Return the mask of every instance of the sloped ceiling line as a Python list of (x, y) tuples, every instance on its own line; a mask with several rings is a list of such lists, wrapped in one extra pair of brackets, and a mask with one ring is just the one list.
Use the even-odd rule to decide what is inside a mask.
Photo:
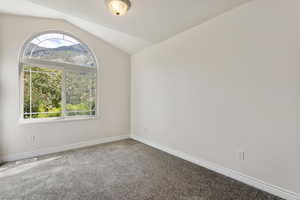
[(56, 19), (62, 19), (90, 33), (109, 43), (115, 47), (120, 49), (125, 52), (129, 54), (133, 54), (146, 47), (152, 44), (147, 41), (141, 39), (106, 27), (93, 22), (87, 21), (77, 17), (62, 13), (56, 10), (39, 5), (31, 2), (27, 0), (2, 0), (6, 2), (1, 3), (0, 8), (0, 12), (5, 13), (20, 15), (39, 17), (51, 18)]
[(0, 8), (0, 12), (5, 12), (20, 15), (36, 16), (41, 17), (62, 19), (94, 35), (129, 54), (133, 54), (153, 44), (158, 43), (182, 32), (198, 25), (243, 4), (252, 1), (252, 0), (157, 0), (132, 0), (132, 9), (124, 16), (120, 17), (114, 16), (108, 11), (104, 0), (1, 0)]

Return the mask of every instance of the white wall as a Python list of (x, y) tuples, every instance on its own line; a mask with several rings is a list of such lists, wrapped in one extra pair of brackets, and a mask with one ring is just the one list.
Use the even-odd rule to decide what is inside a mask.
[[(132, 57), (132, 134), (144, 139), (187, 154), (197, 158), (202, 158), (241, 172), (269, 183), (295, 192), (300, 193), (300, 164), (299, 160), (300, 144), (299, 124), (300, 54), (300, 26), (297, 22), (300, 18), (300, 0), (255, 0), (238, 8), (154, 46), (148, 48)], [(238, 158), (238, 153), (241, 149), (246, 152), (246, 160), (241, 162)]]
[[(18, 153), (29, 152), (52, 147), (56, 147), (85, 141), (96, 140), (102, 138), (123, 135), (129, 135), (129, 124), (130, 74), (130, 59), (129, 55), (111, 46), (107, 43), (63, 21), (29, 17), (9, 15), (0, 15), (0, 100), (1, 104), (0, 119), (0, 154), (6, 156)], [(100, 111), (100, 118), (96, 120), (92, 120), (38, 124), (19, 124), (19, 97), (18, 64), (18, 55), (23, 44), (28, 39), (33, 35), (47, 30), (55, 30), (68, 32), (79, 38), (89, 46), (95, 53), (99, 63), (99, 81), (100, 85), (99, 89)], [(31, 137), (36, 135), (36, 143), (32, 144)]]

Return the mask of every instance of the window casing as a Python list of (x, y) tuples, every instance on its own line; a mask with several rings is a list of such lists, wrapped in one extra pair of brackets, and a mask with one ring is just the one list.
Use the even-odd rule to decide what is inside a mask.
[(97, 66), (95, 57), (88, 47), (74, 37), (64, 33), (48, 32), (35, 37), (25, 44), (20, 58), (21, 106), (21, 118), (27, 121), (31, 121), (39, 119), (75, 119), (92, 118), (96, 117), (97, 111)]

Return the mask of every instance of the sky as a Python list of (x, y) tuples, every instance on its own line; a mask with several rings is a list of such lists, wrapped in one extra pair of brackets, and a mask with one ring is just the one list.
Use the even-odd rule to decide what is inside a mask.
[(33, 43), (41, 47), (48, 48), (56, 48), (64, 46), (69, 46), (77, 44), (81, 43), (80, 42), (73, 38), (62, 34), (51, 33), (49, 34), (45, 34), (37, 37), (30, 42)]

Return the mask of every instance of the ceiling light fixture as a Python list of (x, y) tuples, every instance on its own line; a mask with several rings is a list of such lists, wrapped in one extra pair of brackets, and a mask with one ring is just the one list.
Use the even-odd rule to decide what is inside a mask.
[(117, 16), (121, 16), (125, 14), (129, 9), (131, 5), (130, 1), (128, 0), (106, 0), (106, 3), (109, 9), (112, 13), (113, 14)]

